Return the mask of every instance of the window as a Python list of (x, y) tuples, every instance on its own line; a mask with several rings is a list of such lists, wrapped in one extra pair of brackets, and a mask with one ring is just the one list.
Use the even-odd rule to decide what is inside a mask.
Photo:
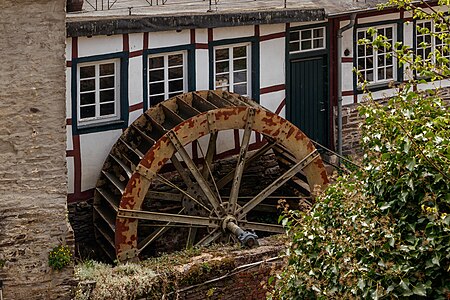
[(114, 60), (108, 60), (97, 62), (81, 63), (77, 65), (78, 83), (77, 104), (78, 124), (82, 126), (120, 119), (120, 80), (119, 76), (120, 70), (120, 59)]
[(186, 52), (178, 52), (176, 53), (160, 54), (148, 56), (148, 82), (149, 86), (148, 93), (150, 105), (154, 105), (169, 98), (185, 92), (186, 90)]
[(444, 50), (445, 42), (443, 41), (437, 36), (441, 31), (435, 26), (434, 22), (430, 20), (431, 21), (423, 21), (417, 22), (416, 48), (416, 55), (421, 57), (423, 59), (435, 63), (435, 58), (429, 55), (439, 49), (441, 55), (446, 57), (446, 58), (450, 59), (450, 53), (448, 50)]
[(301, 30), (291, 31), (289, 37), (289, 49), (290, 53), (302, 52), (320, 49), (325, 49), (325, 27), (321, 27), (319, 28), (305, 29)]
[(373, 49), (370, 43), (377, 35), (382, 35), (386, 37), (388, 42), (393, 46), (395, 42), (394, 26), (387, 26), (383, 27), (377, 28), (377, 32), (374, 37), (367, 33), (367, 29), (362, 29), (357, 31), (357, 40), (366, 39), (371, 41), (365, 44), (357, 44), (357, 67), (366, 81), (370, 83), (386, 82), (392, 80), (396, 77), (396, 69), (392, 49), (387, 49), (383, 48)]
[(250, 67), (250, 44), (244, 44), (242, 45), (236, 45), (224, 47), (218, 47), (214, 48), (214, 89), (220, 89), (236, 93), (241, 95), (248, 96), (251, 94), (250, 79), (251, 68)]

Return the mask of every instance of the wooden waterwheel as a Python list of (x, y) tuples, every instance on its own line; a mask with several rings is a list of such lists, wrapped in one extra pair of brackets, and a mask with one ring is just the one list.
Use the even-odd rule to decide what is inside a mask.
[[(94, 200), (94, 224), (97, 241), (111, 259), (123, 261), (197, 245), (206, 245), (218, 241), (226, 242), (233, 241), (249, 246), (258, 245), (257, 236), (285, 232), (277, 222), (278, 217), (277, 200), (286, 199), (294, 208), (301, 198), (310, 197), (314, 188), (325, 186), (329, 181), (320, 156), (310, 140), (297, 128), (289, 122), (265, 109), (253, 101), (233, 93), (217, 91), (200, 91), (188, 93), (171, 98), (147, 110), (117, 140), (104, 164), (96, 189)], [(241, 134), (239, 150), (234, 156), (226, 158), (216, 154), (218, 141), (225, 139), (234, 130), (239, 130)], [(249, 172), (268, 158), (276, 163), (278, 172), (262, 172), (260, 176)], [(264, 137), (259, 148), (250, 151), (249, 146), (253, 131)], [(196, 143), (198, 157), (194, 159), (189, 150), (192, 143)]]

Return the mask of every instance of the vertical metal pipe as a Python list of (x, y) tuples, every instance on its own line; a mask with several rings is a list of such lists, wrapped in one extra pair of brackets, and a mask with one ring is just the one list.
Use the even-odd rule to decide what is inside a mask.
[[(338, 98), (337, 101), (337, 109), (338, 117), (337, 115), (338, 129), (338, 154), (342, 156), (342, 143), (343, 145), (342, 136), (342, 42), (343, 32), (353, 27), (355, 23), (356, 17), (356, 13), (352, 13), (350, 17), (350, 23), (343, 27), (338, 29), (337, 34), (337, 75)], [(339, 163), (340, 165), (340, 158)]]

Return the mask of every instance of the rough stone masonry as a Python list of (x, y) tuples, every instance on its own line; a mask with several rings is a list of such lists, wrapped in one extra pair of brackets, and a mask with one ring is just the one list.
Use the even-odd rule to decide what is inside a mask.
[(66, 146), (65, 119), (65, 0), (0, 0), (0, 281), (4, 299), (61, 299), (68, 298), (70, 280), (73, 272), (73, 268), (66, 268), (61, 271), (53, 271), (48, 265), (48, 253), (55, 246), (61, 243), (73, 243), (72, 234), (67, 219), (66, 195), (67, 189), (65, 152)]

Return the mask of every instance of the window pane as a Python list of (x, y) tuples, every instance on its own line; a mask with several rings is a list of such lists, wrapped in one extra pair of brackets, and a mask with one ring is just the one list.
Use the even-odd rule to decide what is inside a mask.
[(220, 60), (224, 60), (229, 58), (229, 50), (227, 49), (216, 49), (216, 61)]
[(386, 33), (385, 31), (386, 36), (388, 39), (392, 39), (393, 37), (393, 31), (391, 27), (387, 28), (386, 29)]
[(80, 78), (87, 78), (94, 77), (95, 75), (95, 66), (86, 66), (84, 67), (80, 67)]
[(301, 38), (302, 40), (307, 39), (311, 39), (311, 30), (303, 30), (305, 31), (301, 31)]
[(295, 32), (291, 32), (290, 35), (290, 40), (292, 41), (296, 40), (297, 42), (299, 39), (299, 31), (293, 31)]
[(369, 56), (373, 55), (373, 48), (374, 47), (370, 46), (366, 48), (366, 55)]
[(107, 63), (109, 64), (104, 64), (100, 65), (100, 76), (109, 75), (113, 75), (114, 73), (114, 63)]
[(183, 55), (181, 54), (177, 54), (175, 55), (169, 55), (168, 58), (169, 62), (169, 66), (178, 66), (183, 64)]
[(100, 94), (100, 102), (104, 102), (113, 101), (115, 100), (115, 95), (114, 90), (107, 90), (105, 91), (101, 91)]
[(217, 87), (227, 85), (229, 84), (229, 74), (223, 74), (221, 75), (216, 75), (216, 85)]
[(323, 39), (317, 39), (313, 41), (313, 48), (322, 48), (323, 46)]
[(239, 72), (235, 72), (234, 75), (234, 83), (239, 83), (248, 81), (247, 80), (247, 72), (245, 71), (241, 71)]
[(299, 43), (297, 42), (295, 43), (290, 43), (289, 46), (289, 51), (293, 52), (295, 51), (299, 51)]
[(380, 69), (378, 69), (378, 80), (383, 80), (385, 79), (384, 74), (384, 68)]
[(164, 101), (164, 96), (162, 95), (158, 95), (160, 96), (151, 96), (150, 99), (150, 105), (152, 106), (157, 104), (163, 101)]
[(110, 76), (108, 77), (100, 78), (100, 89), (113, 88), (114, 88), (114, 76)]
[(164, 80), (164, 70), (162, 69), (160, 70), (156, 70), (150, 71), (150, 79), (149, 77), (150, 82), (160, 81)]
[(243, 84), (239, 85), (234, 85), (234, 92), (241, 95), (246, 95), (247, 93), (247, 86), (246, 84)]
[(368, 81), (372, 81), (374, 80), (373, 75), (373, 70), (367, 70), (366, 75), (366, 80)]
[(170, 81), (169, 84), (169, 92), (179, 91), (183, 90), (183, 81), (182, 79), (180, 80)]
[(239, 46), (241, 47), (234, 47), (233, 50), (233, 57), (236, 58), (246, 57), (246, 48), (248, 47), (244, 46)]
[(115, 103), (108, 103), (106, 104), (101, 104), (100, 107), (100, 116), (110, 115), (115, 113)]
[(318, 28), (320, 29), (314, 29), (313, 36), (315, 38), (319, 37), (323, 37), (324, 29), (322, 28)]
[(373, 68), (373, 57), (368, 57), (370, 58), (366, 58), (366, 68), (369, 69)]
[(247, 59), (246, 58), (242, 59), (234, 60), (234, 70), (245, 70), (247, 67)]
[(385, 65), (384, 62), (384, 55), (379, 55), (378, 58), (378, 65), (379, 67), (383, 67)]
[(393, 79), (393, 67), (389, 67), (387, 68), (386, 69), (386, 79)]
[(81, 119), (95, 117), (95, 106), (85, 106), (80, 108), (80, 117)]
[(226, 61), (222, 62), (217, 62), (216, 65), (216, 73), (221, 73), (230, 71), (229, 70), (229, 61)]
[(311, 49), (311, 40), (306, 40), (308, 41), (302, 41), (301, 44), (301, 49), (303, 50), (307, 50)]
[(365, 69), (365, 59), (363, 58), (359, 58), (358, 61), (358, 70), (362, 70)]
[(94, 104), (95, 102), (95, 93), (93, 92), (89, 93), (86, 93), (80, 94), (80, 104), (83, 105), (90, 104)]
[(358, 57), (361, 57), (365, 55), (365, 47), (366, 49), (365, 45), (358, 45), (357, 47), (358, 53)]
[(152, 95), (164, 93), (164, 83), (162, 82), (158, 83), (151, 83), (150, 86), (149, 91), (150, 89), (150, 94), (152, 94)]
[(365, 37), (365, 32), (361, 31), (359, 32), (358, 33), (358, 40), (366, 38)]
[(82, 92), (87, 91), (91, 91), (95, 89), (95, 79), (90, 79), (88, 80), (84, 80), (80, 81), (80, 91)]
[(149, 60), (149, 68), (151, 69), (160, 68), (164, 66), (164, 59), (161, 55), (161, 57), (151, 57)]
[(169, 79), (182, 78), (183, 78), (183, 67), (177, 67), (175, 68), (170, 68), (169, 71)]

